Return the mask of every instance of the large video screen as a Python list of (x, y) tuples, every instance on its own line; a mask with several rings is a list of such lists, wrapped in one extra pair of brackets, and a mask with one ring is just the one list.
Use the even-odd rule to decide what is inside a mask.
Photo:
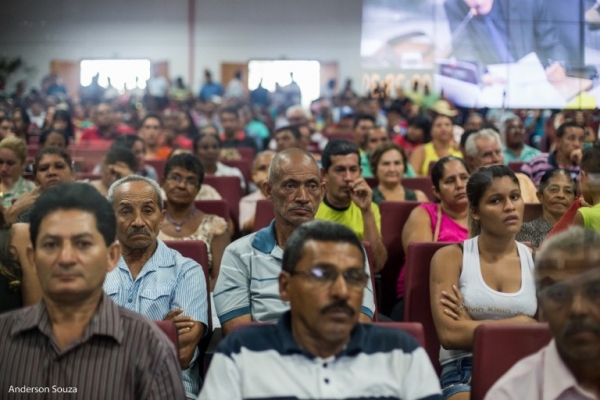
[(600, 88), (597, 77), (600, 66), (600, 6), (596, 7), (596, 0), (363, 0), (363, 15), (361, 57), (364, 73), (362, 85), (367, 89), (377, 83), (386, 82), (388, 88), (398, 87), (409, 88), (416, 82), (441, 92), (450, 100), (463, 107), (520, 108), (594, 108), (600, 105)]

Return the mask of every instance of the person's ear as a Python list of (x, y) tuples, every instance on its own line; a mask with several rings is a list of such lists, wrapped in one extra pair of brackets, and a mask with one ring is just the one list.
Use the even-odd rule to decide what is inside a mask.
[(261, 191), (266, 200), (271, 200), (271, 202), (273, 198), (272, 191), (272, 184), (268, 179), (264, 181), (263, 181), (260, 186)]
[(278, 278), (279, 288), (280, 297), (282, 301), (289, 301), (290, 299), (289, 292), (289, 288), (291, 275), (287, 272), (282, 270)]
[(107, 255), (107, 259), (108, 263), (107, 272), (109, 272), (115, 269), (118, 262), (120, 258), (121, 252), (121, 245), (117, 242), (119, 241), (114, 241), (108, 248)]
[(539, 202), (542, 203), (543, 201), (543, 192), (538, 190), (536, 193), (536, 196)]
[(30, 264), (31, 265), (35, 267), (33, 269), (35, 272), (37, 276), (37, 266), (35, 262), (34, 255), (35, 252), (31, 243), (30, 242), (27, 246), (26, 251), (26, 255), (27, 259)]
[(473, 219), (479, 221), (480, 219), (480, 215), (479, 217), (478, 210), (474, 207), (470, 207), (469, 209), (469, 213), (470, 213)]

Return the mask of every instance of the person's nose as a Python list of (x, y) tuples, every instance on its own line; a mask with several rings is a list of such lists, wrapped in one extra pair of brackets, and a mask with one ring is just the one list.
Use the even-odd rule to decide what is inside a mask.
[(347, 299), (349, 292), (347, 283), (343, 275), (340, 272), (331, 285), (331, 292), (332, 296), (338, 299)]
[(499, 164), (501, 161), (500, 153), (493, 153), (492, 156), (492, 160), (493, 164)]
[(76, 259), (75, 251), (71, 243), (67, 241), (62, 246), (60, 250), (58, 262), (60, 266), (66, 266), (74, 264)]
[(505, 203), (505, 207), (504, 208), (506, 212), (511, 212), (515, 210), (515, 206), (511, 200), (510, 198), (507, 198)]
[(295, 201), (299, 203), (305, 204), (309, 202), (309, 198), (307, 188), (303, 185), (299, 185), (297, 190), (296, 192), (296, 196)]
[(137, 227), (137, 228), (142, 227), (145, 225), (143, 220), (141, 212), (136, 212), (134, 215), (134, 219), (132, 223), (132, 226)]
[(587, 315), (589, 311), (589, 303), (581, 291), (576, 290), (571, 301), (570, 314), (573, 317), (579, 317)]

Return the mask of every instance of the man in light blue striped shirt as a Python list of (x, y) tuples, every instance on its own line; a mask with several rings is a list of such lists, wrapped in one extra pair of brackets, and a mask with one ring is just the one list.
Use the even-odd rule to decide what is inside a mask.
[(173, 320), (178, 327), (180, 361), (187, 398), (196, 398), (200, 388), (200, 376), (197, 346), (207, 327), (207, 286), (202, 269), (198, 263), (169, 248), (157, 237), (164, 217), (163, 202), (160, 188), (153, 180), (137, 175), (131, 175), (115, 182), (109, 190), (108, 198), (112, 205), (117, 219), (117, 237), (122, 247), (122, 253), (116, 268), (107, 275), (104, 285), (104, 289), (114, 302), (123, 307), (140, 313), (154, 320)]

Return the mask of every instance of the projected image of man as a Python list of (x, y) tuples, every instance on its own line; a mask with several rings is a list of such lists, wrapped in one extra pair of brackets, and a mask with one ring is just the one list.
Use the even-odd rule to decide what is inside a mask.
[(446, 0), (444, 5), (452, 34), (453, 54), (457, 59), (471, 61), (478, 61), (486, 65), (493, 64), (513, 63), (532, 52), (535, 52), (546, 69), (546, 76), (550, 82), (564, 81), (568, 57), (566, 49), (560, 42), (554, 25), (543, 0), (516, 1), (512, 0)]

